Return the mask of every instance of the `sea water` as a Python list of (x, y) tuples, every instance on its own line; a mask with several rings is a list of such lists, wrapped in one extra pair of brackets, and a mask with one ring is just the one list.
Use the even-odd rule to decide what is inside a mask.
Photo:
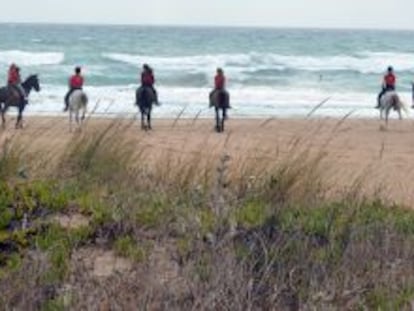
[(294, 29), (143, 26), (52, 25), (41, 24), (0, 24), (0, 77), (5, 85), (8, 65), (15, 61), (21, 68), (23, 78), (33, 73), (39, 74), (42, 89), (40, 93), (31, 94), (27, 115), (54, 115), (62, 113), (64, 95), (67, 90), (68, 79), (76, 66), (82, 66), (86, 82), (85, 89), (90, 99), (90, 110), (95, 109), (96, 114), (104, 116), (124, 116), (133, 115), (138, 111), (134, 105), (135, 90), (139, 84), (140, 71), (144, 63), (149, 64), (154, 70), (161, 106), (154, 111), (154, 117), (172, 118), (183, 112), (182, 117), (207, 117), (212, 113), (208, 108), (208, 95), (212, 87), (216, 68), (222, 67), (227, 78), (227, 87), (231, 95), (231, 117), (255, 118), (262, 117), (305, 117), (320, 103), (327, 100), (314, 112), (313, 116), (342, 117), (349, 114), (354, 117), (378, 117), (378, 112), (374, 108), (384, 72), (388, 66), (393, 65), (398, 78), (397, 90), (406, 103), (411, 105), (411, 89), (414, 78), (414, 32), (403, 31)]

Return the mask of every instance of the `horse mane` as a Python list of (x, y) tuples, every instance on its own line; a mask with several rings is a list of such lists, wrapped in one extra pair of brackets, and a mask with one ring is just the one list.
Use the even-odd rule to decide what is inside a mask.
[(34, 79), (37, 79), (38, 75), (36, 74), (32, 74), (28, 76), (22, 83), (22, 84), (26, 84), (30, 81)]

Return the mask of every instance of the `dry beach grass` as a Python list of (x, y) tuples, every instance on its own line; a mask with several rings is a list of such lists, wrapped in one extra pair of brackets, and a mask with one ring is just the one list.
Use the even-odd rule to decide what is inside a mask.
[[(375, 194), (379, 191), (384, 199), (407, 205), (412, 205), (414, 197), (409, 185), (414, 178), (414, 162), (412, 158), (414, 151), (414, 142), (412, 138), (414, 131), (414, 123), (409, 120), (392, 122), (388, 131), (381, 131), (379, 121), (368, 119), (308, 119), (230, 120), (226, 134), (218, 135), (212, 131), (212, 120), (156, 120), (154, 132), (141, 132), (133, 120), (114, 121), (110, 119), (91, 119), (84, 130), (87, 134), (103, 132), (109, 125), (115, 129), (125, 148), (133, 149), (136, 156), (145, 156), (147, 160), (155, 165), (166, 167), (170, 161), (190, 162), (194, 159), (204, 163), (225, 153), (232, 157), (232, 166), (235, 172), (239, 171), (238, 163), (264, 169), (276, 161), (290, 156), (292, 152), (307, 152), (323, 154), (323, 158), (326, 186), (336, 192), (355, 186), (355, 182), (361, 182), (361, 191), (367, 194)], [(27, 153), (35, 162), (43, 158), (48, 164), (39, 171), (44, 173), (49, 167), (53, 170), (53, 159), (58, 159), (66, 150), (66, 145), (80, 133), (72, 134), (68, 132), (67, 120), (63, 118), (27, 118), (27, 128), (19, 133), (10, 128), (1, 134), (1, 141), (12, 138), (19, 141), (23, 153)]]
[(414, 213), (410, 210), (413, 200), (409, 187), (414, 173), (414, 162), (410, 161), (414, 143), (411, 138), (414, 127), (410, 121), (392, 122), (388, 131), (380, 131), (377, 121), (348, 119), (231, 120), (224, 134), (213, 133), (211, 120), (155, 120), (153, 132), (141, 132), (135, 120), (90, 119), (81, 132), (69, 133), (66, 118), (27, 118), (25, 130), (17, 132), (10, 128), (1, 133), (0, 182), (0, 303), (5, 309), (30, 310), (257, 310), (410, 309), (414, 294), (414, 272), (412, 264), (414, 240)]

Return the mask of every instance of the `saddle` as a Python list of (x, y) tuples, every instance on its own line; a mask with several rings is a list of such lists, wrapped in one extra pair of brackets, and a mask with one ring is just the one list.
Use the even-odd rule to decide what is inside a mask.
[(7, 102), (12, 103), (18, 103), (23, 101), (23, 97), (22, 96), (17, 89), (17, 88), (11, 85), (9, 85), (8, 88), (7, 98)]

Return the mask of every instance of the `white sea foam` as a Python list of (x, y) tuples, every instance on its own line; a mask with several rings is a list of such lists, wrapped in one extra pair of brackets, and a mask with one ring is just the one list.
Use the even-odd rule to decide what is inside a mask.
[[(320, 90), (298, 89), (278, 89), (265, 87), (231, 88), (231, 100), (233, 108), (230, 113), (234, 117), (304, 117), (316, 106), (324, 100), (330, 98), (327, 102), (315, 112), (314, 116), (321, 116), (342, 117), (351, 111), (353, 117), (378, 117), (378, 111), (373, 108), (375, 104), (375, 94), (361, 93), (329, 93)], [(206, 88), (161, 88), (157, 89), (162, 106), (155, 108), (154, 117), (174, 118), (185, 108), (183, 117), (192, 118), (198, 115), (202, 117), (210, 117), (212, 113), (208, 108), (208, 96), (210, 89)], [(134, 105), (135, 91), (135, 85), (128, 86), (86, 87), (85, 90), (88, 94), (90, 99), (89, 109), (92, 110), (95, 105), (99, 103), (95, 112), (100, 115), (107, 116), (132, 116), (137, 113), (137, 109)], [(63, 97), (66, 91), (65, 87), (60, 86), (44, 85), (41, 93), (33, 93), (30, 104), (27, 110), (28, 114), (44, 114), (49, 115), (60, 114), (63, 107)], [(402, 97), (409, 103), (410, 93), (401, 93)]]
[(147, 63), (151, 64), (154, 68), (161, 68), (166, 71), (173, 70), (187, 71), (190, 72), (209, 71), (213, 68), (220, 66), (224, 67), (231, 72), (236, 73), (242, 71), (267, 70), (271, 69), (276, 70), (282, 70), (286, 69), (312, 71), (356, 71), (364, 74), (369, 73), (382, 73), (386, 67), (391, 64), (399, 71), (414, 71), (414, 53), (402, 53), (382, 52), (380, 53), (367, 51), (348, 55), (311, 56), (305, 55), (285, 55), (270, 53), (227, 54), (186, 56), (174, 57), (163, 57), (116, 53), (104, 53), (103, 57), (111, 60), (125, 63), (137, 66)]
[(59, 64), (63, 62), (64, 58), (64, 53), (56, 52), (31, 52), (16, 50), (8, 50), (4, 51), (0, 50), (0, 64), (9, 64), (14, 62), (22, 66), (50, 65)]

